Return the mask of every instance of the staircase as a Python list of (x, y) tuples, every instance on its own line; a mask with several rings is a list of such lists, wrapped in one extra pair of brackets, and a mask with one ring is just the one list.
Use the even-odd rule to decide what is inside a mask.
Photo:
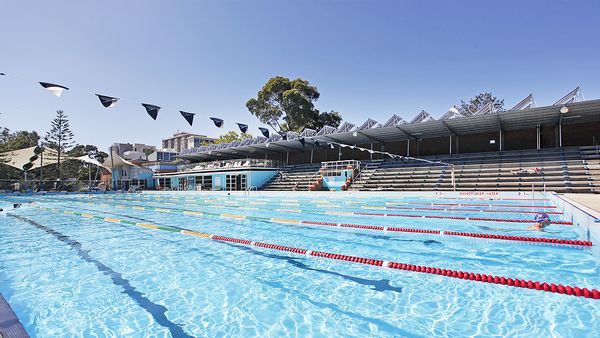
[(260, 188), (261, 190), (270, 191), (290, 191), (294, 190), (300, 191), (304, 191), (308, 190), (311, 178), (319, 169), (321, 165), (320, 163), (315, 163), (313, 164), (301, 164), (286, 166), (279, 171), (282, 172), (284, 178), (280, 180), (279, 175), (277, 175)]
[(580, 150), (584, 165), (586, 166), (586, 173), (589, 178), (591, 187), (592, 187), (592, 192), (596, 193), (600, 193), (600, 145), (594, 146), (584, 146), (580, 147)]
[(378, 160), (373, 160), (369, 161), (356, 177), (355, 177), (348, 190), (356, 191), (360, 191), (379, 167), (385, 160), (380, 159)]

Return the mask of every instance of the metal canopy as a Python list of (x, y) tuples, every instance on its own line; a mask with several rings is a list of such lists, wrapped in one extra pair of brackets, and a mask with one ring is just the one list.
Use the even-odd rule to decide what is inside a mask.
[[(276, 134), (267, 139), (263, 137), (257, 137), (240, 141), (200, 147), (186, 150), (177, 156), (187, 159), (196, 160), (231, 158), (239, 158), (241, 154), (246, 155), (260, 155), (308, 150), (315, 148), (314, 140), (319, 141), (321, 148), (326, 147), (328, 142), (334, 142), (355, 145), (376, 142), (395, 142), (399, 141), (440, 137), (444, 137), (493, 132), (516, 130), (535, 128), (539, 126), (553, 126), (559, 123), (565, 125), (596, 122), (600, 122), (600, 100), (592, 100), (542, 107), (532, 107), (526, 104), (522, 105), (523, 101), (532, 101), (533, 97), (529, 97), (515, 106), (515, 110), (500, 112), (490, 112), (483, 114), (471, 116), (458, 116), (454, 113), (452, 118), (442, 119), (413, 123), (407, 123), (395, 114), (382, 125), (370, 118), (358, 127), (350, 122), (343, 123), (339, 128), (335, 128), (327, 126), (318, 131), (306, 128), (301, 134), (291, 133), (286, 133), (286, 139)], [(565, 99), (571, 102), (581, 91), (573, 92)], [(561, 114), (559, 110), (563, 106), (569, 107), (567, 114)], [(299, 141), (302, 137), (305, 141), (304, 145)], [(523, 106), (531, 107), (525, 110)]]

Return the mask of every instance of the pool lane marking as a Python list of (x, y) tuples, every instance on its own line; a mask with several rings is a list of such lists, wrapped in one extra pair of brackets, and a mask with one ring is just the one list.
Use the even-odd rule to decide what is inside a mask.
[[(167, 329), (173, 337), (193, 337), (186, 333), (180, 325), (170, 321), (166, 315), (168, 309), (164, 306), (153, 302), (141, 292), (136, 289), (121, 273), (115, 271), (110, 267), (90, 255), (90, 251), (82, 249), (82, 244), (69, 236), (42, 224), (19, 215), (9, 214), (8, 215), (27, 223), (53, 236), (58, 240), (66, 244), (84, 261), (93, 264), (101, 273), (110, 278), (114, 285), (122, 288), (122, 292), (128, 296), (139, 306), (151, 315), (155, 322)], [(62, 210), (64, 214), (73, 215), (78, 215), (84, 217), (90, 214), (86, 214), (75, 212)], [(92, 215), (94, 219), (104, 220), (106, 217)], [(58, 212), (62, 211), (59, 209), (49, 211)]]
[[(161, 230), (210, 239), (216, 241), (228, 242), (274, 250), (283, 251), (303, 255), (343, 261), (394, 269), (421, 273), (441, 275), (450, 278), (461, 279), (494, 284), (500, 284), (515, 287), (569, 295), (594, 299), (600, 299), (600, 292), (596, 289), (581, 288), (581, 287), (542, 282), (476, 273), (465, 271), (438, 268), (436, 267), (422, 266), (390, 261), (318, 251), (309, 250), (301, 248), (291, 247), (268, 243), (259, 242), (212, 234), (197, 232), (185, 229), (174, 228), (169, 226), (157, 226), (153, 229)], [(54, 208), (37, 207), (56, 212), (60, 212), (64, 210)], [(132, 224), (139, 225), (139, 223), (122, 221), (120, 223)], [(107, 218), (95, 215), (94, 218), (104, 220)], [(82, 215), (82, 213), (77, 212), (73, 212), (72, 215)]]
[[(242, 220), (248, 220), (263, 221), (282, 224), (299, 224), (323, 226), (349, 228), (378, 231), (389, 231), (407, 233), (414, 233), (436, 235), (456, 236), (485, 239), (539, 243), (564, 245), (575, 246), (592, 246), (592, 241), (560, 239), (545, 237), (536, 237), (507, 235), (463, 232), (455, 231), (447, 231), (394, 227), (344, 223), (339, 223), (318, 221), (296, 220), (290, 220), (274, 218), (268, 218), (253, 216), (248, 216), (191, 211), (182, 209), (169, 209), (170, 211), (177, 212), (187, 215), (212, 216), (226, 218), (236, 218)], [(132, 205), (123, 205), (133, 209), (134, 207), (138, 210), (150, 211), (154, 211), (155, 208)], [(88, 202), (74, 201), (77, 203), (95, 205), (93, 202)]]
[[(527, 219), (510, 219), (498, 218), (476, 217), (449, 216), (433, 215), (418, 215), (410, 214), (388, 213), (374, 213), (368, 212), (346, 211), (324, 211), (325, 214), (358, 216), (377, 217), (393, 217), (416, 218), (443, 219), (447, 219), (463, 221), (472, 221), (495, 222), (524, 223), (530, 224), (534, 221)], [(552, 224), (569, 225), (573, 225), (572, 221), (553, 221)], [(227, 206), (224, 205), (217, 208), (232, 208), (241, 209), (241, 207)], [(303, 210), (304, 213), (313, 213), (318, 214), (319, 212), (315, 211)], [(123, 198), (126, 200), (131, 200), (136, 201), (136, 199)], [(259, 208), (255, 208), (251, 210), (258, 210)], [(266, 209), (271, 210), (271, 208), (261, 208)], [(178, 205), (175, 203), (171, 203), (169, 204)], [(249, 203), (253, 205), (253, 202)]]

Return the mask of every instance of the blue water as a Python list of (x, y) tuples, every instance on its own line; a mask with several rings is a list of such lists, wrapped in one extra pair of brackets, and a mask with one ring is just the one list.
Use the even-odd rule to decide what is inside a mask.
[[(416, 203), (483, 203), (479, 200), (447, 200), (399, 196), (381, 197), (288, 195), (230, 196), (207, 193), (165, 193), (136, 195), (0, 197), (0, 204), (7, 206), (16, 200), (26, 204), (0, 217), (0, 290), (33, 337), (87, 336), (175, 337), (256, 336), (376, 337), (483, 336), (591, 336), (600, 331), (600, 301), (590, 299), (371, 266), (221, 242), (169, 232), (42, 210), (39, 206), (193, 230), (213, 234), (334, 253), (591, 288), (600, 288), (599, 266), (587, 248), (421, 234), (400, 233), (234, 219), (210, 216), (132, 209), (136, 206), (299, 220), (316, 220), (332, 222), (573, 239), (578, 238), (573, 226), (552, 225), (543, 232), (527, 231), (528, 223), (468, 221), (461, 220), (331, 214), (326, 211), (458, 216), (512, 219), (533, 219), (533, 215), (518, 212), (540, 210), (550, 205), (547, 201), (485, 201), (485, 203), (524, 206), (520, 208), (461, 206), (428, 206), (445, 210), (404, 210), (380, 209), (384, 206), (429, 207)], [(552, 220), (566, 220), (567, 216), (551, 214)], [(491, 213), (485, 209), (513, 211)], [(483, 211), (460, 211), (467, 208)]]

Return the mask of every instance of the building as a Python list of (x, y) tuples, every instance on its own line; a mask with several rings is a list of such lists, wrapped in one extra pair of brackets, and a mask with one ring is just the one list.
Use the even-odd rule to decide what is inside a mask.
[[(600, 100), (583, 100), (580, 89), (577, 88), (551, 105), (537, 107), (531, 94), (507, 111), (494, 111), (492, 106), (485, 106), (475, 113), (467, 114), (454, 107), (437, 119), (422, 110), (415, 118), (405, 119), (395, 114), (381, 123), (371, 117), (359, 124), (344, 122), (338, 128), (326, 126), (319, 130), (305, 129), (300, 133), (288, 132), (283, 135), (275, 134), (267, 138), (261, 136), (228, 143), (213, 144), (182, 150), (178, 157), (193, 163), (179, 167), (177, 172), (155, 176), (157, 186), (173, 189), (196, 189), (201, 183), (202, 189), (221, 190), (243, 190), (255, 187), (260, 188), (265, 181), (287, 166), (300, 168), (306, 167), (305, 172), (298, 173), (306, 177), (318, 176), (316, 172), (324, 162), (363, 161), (383, 160), (392, 158), (429, 157), (432, 162), (438, 157), (450, 158), (475, 153), (485, 153), (495, 158), (506, 152), (532, 150), (540, 152), (553, 149), (561, 153), (575, 147), (598, 147), (600, 124)], [(253, 172), (261, 172), (259, 176)]]
[(205, 135), (194, 134), (185, 132), (177, 132), (171, 138), (163, 139), (162, 142), (162, 146), (163, 150), (171, 152), (175, 152), (179, 153), (185, 150), (199, 147), (206, 142), (210, 143), (216, 140)]
[(122, 157), (129, 160), (146, 160), (147, 158), (146, 152), (149, 151), (155, 152), (156, 150), (155, 146), (137, 143), (132, 144), (130, 143), (113, 143), (112, 150)]
[(174, 157), (179, 154), (177, 152), (161, 151), (156, 151), (146, 157), (149, 162), (168, 162), (173, 161), (177, 158)]

